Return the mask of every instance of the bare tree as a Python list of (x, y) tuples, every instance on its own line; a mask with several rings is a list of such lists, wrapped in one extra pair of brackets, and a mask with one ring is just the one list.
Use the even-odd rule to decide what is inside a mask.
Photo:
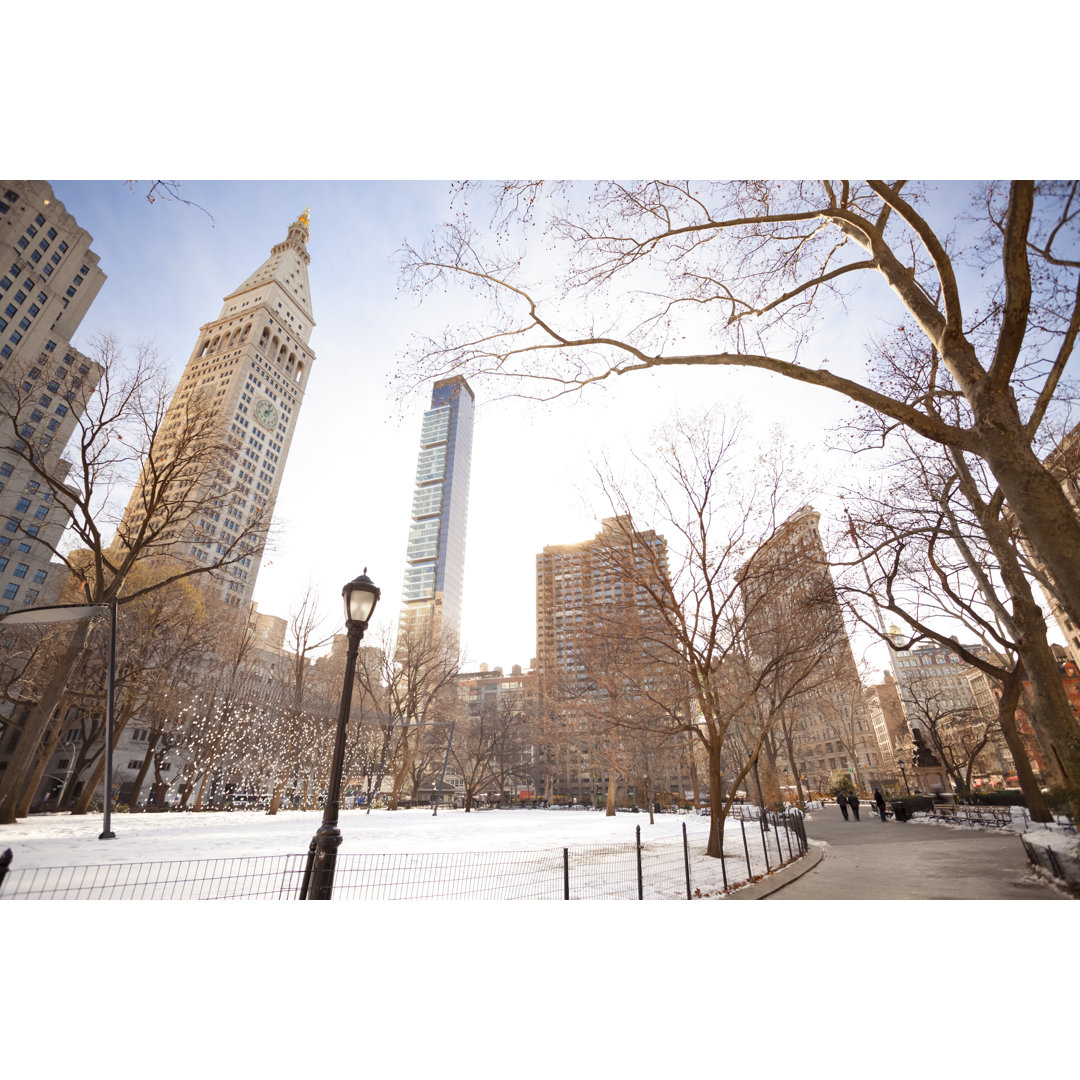
[[(95, 353), (102, 372), (96, 385), (79, 387), (78, 420), (68, 450), (73, 462), (60, 461), (39, 443), (45, 436), (22, 438), (19, 427), (26, 404), (23, 390), (5, 383), (0, 398), (0, 434), (11, 440), (10, 450), (23, 458), (42, 487), (70, 520), (67, 542), (77, 546), (61, 548), (42, 541), (63, 564), (83, 604), (126, 604), (185, 577), (221, 576), (230, 567), (263, 551), (269, 522), (256, 515), (237, 532), (214, 537), (222, 545), (215, 562), (172, 562), (170, 572), (134, 588), (128, 579), (137, 565), (162, 556), (175, 557), (198, 522), (227, 496), (226, 469), (236, 452), (209, 397), (194, 395), (170, 416), (168, 430), (163, 427), (171, 396), (154, 354), (142, 347), (127, 361), (113, 341), (103, 337), (96, 342)], [(73, 628), (64, 648), (57, 653), (49, 679), (43, 682), (38, 700), (26, 719), (22, 738), (0, 782), (0, 823), (12, 823), (51, 717), (86, 643), (90, 627), (85, 620)], [(126, 512), (118, 519), (117, 497), (127, 484), (136, 491)]]
[[(784, 182), (599, 182), (583, 193), (576, 186), (510, 182), (495, 189), (490, 252), (468, 209), (456, 215), (426, 247), (403, 249), (403, 280), (418, 293), (466, 284), (487, 303), (486, 317), (435, 340), (420, 339), (402, 381), (451, 374), (532, 380), (549, 397), (629, 373), (690, 365), (752, 368), (841, 394), (856, 404), (935, 443), (985, 462), (1029, 541), (1046, 566), (1075, 625), (1080, 625), (1080, 523), (1057, 478), (1036, 455), (1040, 428), (1070, 360), (1080, 328), (1080, 262), (1075, 255), (1080, 208), (1078, 181), (990, 183), (974, 193), (968, 217), (942, 216), (935, 189), (908, 181), (826, 181)], [(867, 278), (885, 286), (894, 299), (895, 336), (916, 338), (928, 349), (928, 363), (898, 379), (885, 370), (860, 372), (806, 352), (821, 321), (841, 317), (849, 337), (856, 322), (843, 302), (854, 285)], [(529, 281), (518, 243), (535, 226), (557, 250), (558, 283)], [(882, 351), (874, 326), (883, 308), (871, 304), (864, 338), (875, 357)], [(476, 192), (467, 184), (462, 191), (476, 204)]]
[(396, 631), (389, 628), (384, 632), (380, 648), (365, 650), (357, 663), (356, 678), (365, 698), (373, 702), (379, 714), (383, 737), (379, 764), (374, 781), (374, 790), (379, 791), (384, 774), (388, 772), (393, 779), (389, 807), (397, 810), (406, 782), (411, 779), (413, 788), (428, 770), (428, 761), (417, 760), (435, 752), (425, 740), (430, 724), (448, 719), (444, 712), (450, 708), (453, 687), (461, 666), (461, 658), (456, 639), (451, 633), (441, 634), (430, 620), (421, 619), (402, 624)]
[[(1080, 747), (1077, 726), (1046, 636), (1046, 625), (1019, 556), (1018, 538), (1003, 511), (1002, 503), (981, 471), (958, 455), (912, 442), (886, 491), (876, 496), (865, 494), (853, 504), (852, 536), (858, 540), (866, 585), (854, 574), (848, 576), (844, 591), (869, 598), (873, 606), (897, 616), (908, 632), (907, 639), (893, 644), (903, 652), (927, 639), (954, 650), (962, 661), (984, 672), (1001, 686), (998, 721), (1014, 758), (1028, 807), (1036, 820), (1049, 820), (1049, 811), (1033, 773), (1015, 721), (1015, 710), (1024, 677), (1030, 679), (1036, 704), (1032, 720), (1051, 767), (1053, 779), (1072, 793), (1070, 799), (1080, 809)], [(985, 644), (989, 655), (976, 655), (955, 640), (957, 621)], [(860, 616), (866, 627), (880, 634), (882, 628), (870, 609)]]
[[(786, 534), (785, 521), (799, 503), (792, 498), (783, 445), (739, 454), (737, 421), (689, 423), (680, 419), (659, 434), (651, 463), (637, 458), (644, 480), (635, 497), (610, 474), (603, 481), (611, 504), (628, 524), (630, 507), (648, 498), (652, 519), (665, 521), (673, 567), (658, 548), (635, 541), (632, 528), (625, 526), (621, 568), (638, 601), (657, 616), (651, 639), (655, 658), (665, 655), (680, 679), (691, 686), (696, 711), (689, 716), (674, 695), (662, 729), (667, 732), (688, 731), (699, 741), (708, 764), (712, 829), (707, 854), (720, 857), (724, 823), (738, 787), (755, 764), (775, 719), (791, 701), (821, 685), (830, 675), (830, 663), (843, 630), (826, 570), (769, 545)], [(725, 789), (724, 764), (728, 735), (737, 723), (748, 736), (746, 756)]]

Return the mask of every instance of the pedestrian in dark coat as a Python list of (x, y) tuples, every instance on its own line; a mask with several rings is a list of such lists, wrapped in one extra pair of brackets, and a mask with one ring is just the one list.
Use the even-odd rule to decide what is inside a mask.
[(839, 793), (836, 798), (836, 801), (840, 807), (845, 821), (849, 820), (847, 802), (844, 793)]
[(850, 793), (847, 797), (847, 801), (854, 815), (855, 820), (859, 821), (859, 799), (856, 793)]
[(886, 822), (886, 805), (885, 800), (880, 788), (876, 788), (874, 792), (874, 799), (877, 805), (878, 811), (882, 822)]

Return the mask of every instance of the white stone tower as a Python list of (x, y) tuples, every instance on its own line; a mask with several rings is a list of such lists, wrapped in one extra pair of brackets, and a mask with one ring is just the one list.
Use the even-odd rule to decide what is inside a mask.
[[(211, 564), (230, 548), (235, 553), (234, 538), (250, 529), (254, 520), (269, 524), (314, 356), (308, 342), (314, 325), (307, 269), (310, 259), (306, 248), (309, 232), (307, 209), (289, 226), (286, 239), (272, 247), (269, 257), (236, 290), (225, 296), (219, 316), (199, 328), (198, 338), (158, 435), (167, 440), (183, 418), (185, 408), (195, 396), (212, 403), (219, 419), (218, 435), (229, 440), (236, 453), (212, 484), (212, 501), (190, 522), (177, 546), (177, 556)], [(214, 574), (214, 586), (228, 605), (248, 613), (262, 554), (255, 552)], [(128, 517), (138, 516), (138, 488), (128, 506)]]

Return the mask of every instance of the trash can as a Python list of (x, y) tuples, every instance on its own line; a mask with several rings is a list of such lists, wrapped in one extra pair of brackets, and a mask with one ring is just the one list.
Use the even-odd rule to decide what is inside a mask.
[(895, 820), (899, 822), (904, 822), (909, 820), (909, 814), (904, 804), (898, 801), (894, 801), (891, 805)]

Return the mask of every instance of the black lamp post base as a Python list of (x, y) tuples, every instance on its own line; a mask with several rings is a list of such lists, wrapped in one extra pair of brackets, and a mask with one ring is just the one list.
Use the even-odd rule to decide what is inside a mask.
[(336, 825), (328, 825), (324, 823), (316, 833), (309, 848), (308, 863), (305, 875), (306, 887), (302, 889), (302, 899), (321, 900), (331, 900), (337, 851), (342, 842), (342, 835)]
[(116, 834), (111, 831), (103, 831), (99, 836), (99, 840), (115, 838)]

